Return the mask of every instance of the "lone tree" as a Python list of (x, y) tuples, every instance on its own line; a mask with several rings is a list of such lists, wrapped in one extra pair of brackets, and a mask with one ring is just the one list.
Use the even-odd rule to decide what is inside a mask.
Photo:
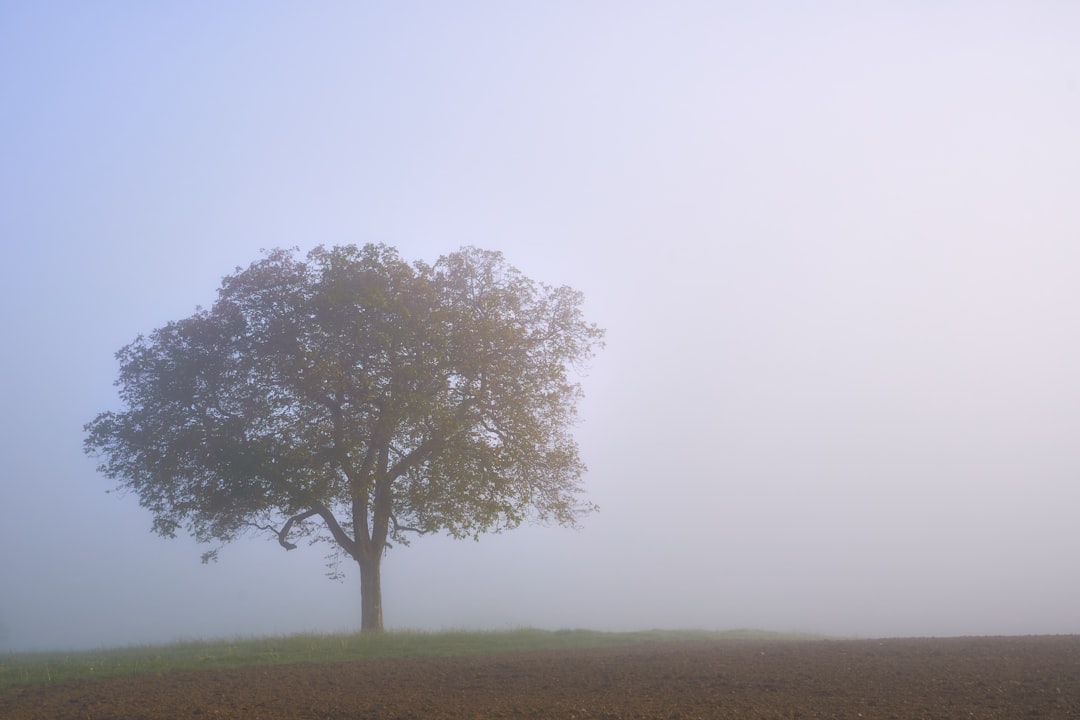
[(516, 527), (529, 516), (570, 527), (594, 506), (580, 499), (583, 467), (571, 430), (581, 390), (568, 372), (602, 344), (603, 330), (582, 320), (580, 292), (536, 283), (506, 263), (501, 253), (465, 248), (431, 264), (409, 264), (387, 245), (316, 248), (301, 260), (294, 251), (276, 250), (224, 279), (213, 307), (139, 337), (116, 354), (121, 366), (117, 384), (124, 411), (102, 413), (86, 426), (85, 451), (101, 459), (99, 471), (139, 497), (142, 506), (153, 512), (153, 531), (171, 538), (182, 528), (216, 548), (202, 555), (205, 562), (216, 557), (219, 547), (250, 531), (269, 533), (288, 551), (299, 537), (328, 542), (360, 565), (363, 631), (382, 630), (380, 562), (391, 541), (406, 544), (410, 534), (445, 532), (459, 538)]

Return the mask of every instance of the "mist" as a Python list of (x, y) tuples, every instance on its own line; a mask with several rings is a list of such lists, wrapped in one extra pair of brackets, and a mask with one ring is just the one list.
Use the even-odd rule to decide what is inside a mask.
[(118, 495), (82, 451), (83, 423), (117, 405), (115, 352), (136, 337), (212, 303), (222, 276), (259, 258), (261, 248), (383, 242), (428, 263), (466, 244), (499, 251), (530, 278), (584, 291), (586, 317), (607, 329), (607, 344), (584, 374), (578, 428), (588, 499), (600, 507), (575, 530), (533, 525), (473, 542), (428, 535), (389, 550), (382, 567), (387, 628), (755, 628), (860, 637), (1080, 633), (1080, 576), (1073, 569), (1080, 532), (1080, 155), (1080, 9), (1068, 3), (753, 4), (685, 3), (412, 4), (232, 7), (8, 6), (0, 11), (0, 233), (4, 239), (0, 438), (0, 650), (83, 648), (243, 635), (352, 631), (360, 626), (359, 572), (346, 566), (342, 583), (327, 579), (322, 545), (289, 551), (256, 535), (231, 544), (208, 566), (194, 540), (157, 538), (135, 496)]

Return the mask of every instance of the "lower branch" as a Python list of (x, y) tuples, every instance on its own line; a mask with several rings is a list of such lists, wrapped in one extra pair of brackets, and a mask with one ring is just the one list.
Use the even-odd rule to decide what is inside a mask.
[(297, 522), (301, 522), (317, 514), (318, 510), (308, 510), (308, 511), (292, 517), (287, 520), (280, 530), (268, 525), (254, 525), (258, 528), (276, 534), (279, 544), (288, 551), (297, 548), (297, 545), (288, 541), (287, 538), (292, 528)]
[(271, 525), (258, 525), (254, 523), (248, 523), (254, 527), (275, 534), (280, 545), (288, 551), (296, 549), (297, 545), (287, 540), (288, 536), (294, 525), (317, 515), (322, 518), (337, 543), (352, 557), (356, 558), (356, 542), (350, 538), (327, 507), (320, 503), (315, 503), (313, 508), (289, 518), (279, 530)]

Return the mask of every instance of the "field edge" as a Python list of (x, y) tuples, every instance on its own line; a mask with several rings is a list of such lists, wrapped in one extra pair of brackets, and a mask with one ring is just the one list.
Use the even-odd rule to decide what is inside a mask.
[(397, 657), (494, 655), (503, 653), (604, 647), (652, 642), (727, 640), (772, 641), (819, 640), (825, 637), (803, 633), (744, 629), (722, 631), (653, 629), (641, 631), (618, 632), (571, 629), (549, 630), (526, 627), (503, 630), (445, 630), (437, 631), (393, 630), (380, 634), (347, 633), (343, 634), (299, 633), (290, 635), (209, 640), (189, 640), (157, 645), (140, 645), (92, 650), (32, 652), (12, 652), (0, 656), (0, 693), (13, 686), (81, 681), (136, 674), (296, 664), (350, 662)]

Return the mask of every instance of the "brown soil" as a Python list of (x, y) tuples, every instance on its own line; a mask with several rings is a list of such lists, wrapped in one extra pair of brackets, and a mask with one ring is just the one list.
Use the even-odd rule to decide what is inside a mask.
[(475, 657), (395, 659), (325, 665), (300, 665), (218, 671), (194, 671), (49, 685), (14, 687), (0, 694), (0, 718), (92, 719), (229, 718), (261, 719), (552, 718), (583, 720), (590, 718), (951, 718), (1080, 718), (1080, 636), (1052, 637), (772, 642), (712, 641), (646, 644), (627, 647)]

